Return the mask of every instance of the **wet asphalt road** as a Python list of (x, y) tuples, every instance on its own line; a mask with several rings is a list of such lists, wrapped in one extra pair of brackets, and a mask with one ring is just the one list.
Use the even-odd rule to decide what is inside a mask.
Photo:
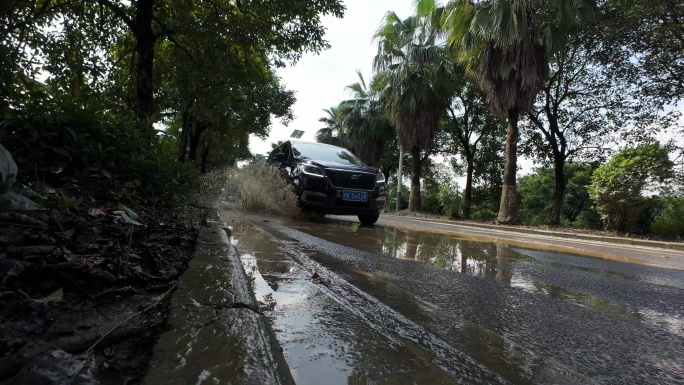
[(434, 383), (599, 384), (684, 384), (684, 274), (681, 270), (619, 262), (498, 243), (478, 242), (451, 235), (379, 226), (365, 228), (351, 222), (328, 219), (312, 222), (232, 215), (233, 233), (247, 273), (252, 277), (256, 295), (273, 326), (295, 380), (300, 384)]

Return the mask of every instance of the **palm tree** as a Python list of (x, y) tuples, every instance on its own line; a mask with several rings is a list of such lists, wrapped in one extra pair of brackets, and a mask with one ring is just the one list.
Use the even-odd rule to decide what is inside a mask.
[(352, 99), (344, 101), (340, 104), (339, 108), (343, 129), (343, 133), (349, 147), (361, 160), (370, 165), (377, 167), (386, 151), (389, 143), (396, 134), (394, 127), (387, 118), (383, 111), (380, 96), (376, 90), (377, 84), (374, 78), (369, 88), (360, 71), (356, 71), (359, 81), (346, 87), (352, 94)]
[(315, 136), (316, 142), (339, 146), (344, 146), (344, 140), (342, 136), (343, 133), (341, 127), (340, 106), (322, 110), (328, 115), (319, 119), (320, 122), (325, 123), (326, 126), (318, 130)]
[(447, 7), (443, 20), (443, 27), (447, 31), (449, 46), (457, 53), (457, 60), (464, 65), (470, 74), (478, 77), (488, 98), (493, 114), (507, 118), (506, 153), (503, 185), (498, 218), (499, 223), (518, 223), (516, 196), (516, 182), (518, 121), (520, 114), (530, 111), (536, 97), (548, 75), (550, 55), (561, 50), (564, 44), (565, 34), (578, 27), (588, 24), (593, 18), (593, 0), (558, 0), (546, 3), (539, 0), (486, 0), (475, 3), (471, 0), (456, 0)]
[(421, 163), (425, 157), (421, 158), (421, 151), (427, 151), (431, 146), (439, 129), (439, 121), (446, 108), (449, 96), (445, 86), (449, 67), (443, 49), (437, 42), (440, 30), (438, 24), (432, 22), (431, 12), (434, 8), (434, 2), (426, 9), (421, 9), (419, 4), (419, 14), (402, 20), (393, 12), (387, 13), (384, 23), (376, 33), (375, 38), (378, 43), (378, 52), (374, 60), (375, 73), (382, 78), (385, 86), (382, 92), (387, 102), (387, 114), (396, 127), (399, 143), (402, 147), (409, 150), (412, 158), (411, 189), (409, 201), (409, 211), (422, 211), (420, 191)]

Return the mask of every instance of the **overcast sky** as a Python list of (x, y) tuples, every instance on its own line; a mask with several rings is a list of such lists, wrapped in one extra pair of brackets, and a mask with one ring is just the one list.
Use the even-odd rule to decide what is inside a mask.
[(322, 110), (336, 105), (350, 96), (345, 90), (346, 86), (357, 81), (356, 69), (360, 69), (368, 81), (372, 71), (372, 60), (376, 52), (376, 47), (372, 40), (373, 35), (380, 25), (387, 11), (394, 11), (402, 18), (409, 16), (413, 9), (413, 0), (344, 0), (347, 9), (343, 19), (328, 17), (323, 18), (323, 23), (327, 30), (325, 37), (332, 47), (318, 55), (307, 54), (293, 67), (279, 69), (278, 73), (287, 89), (295, 91), (297, 100), (292, 109), (295, 118), (286, 128), (277, 120), (273, 121), (270, 135), (267, 140), (263, 141), (255, 137), (250, 137), (250, 149), (253, 154), (267, 154), (271, 148), (270, 144), (279, 140), (286, 140), (295, 129), (305, 131), (302, 140), (315, 141), (314, 134), (324, 125), (317, 120), (327, 115)]

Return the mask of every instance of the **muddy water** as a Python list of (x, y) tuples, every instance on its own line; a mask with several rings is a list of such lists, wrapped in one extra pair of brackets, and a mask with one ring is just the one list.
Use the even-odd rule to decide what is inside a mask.
[(667, 314), (652, 308), (651, 304), (644, 303), (643, 307), (614, 301), (596, 296), (585, 287), (561, 287), (548, 282), (548, 276), (539, 276), (539, 264), (544, 265), (545, 269), (565, 270), (566, 274), (594, 274), (629, 283), (648, 283), (684, 289), (684, 276), (681, 272), (642, 266), (632, 266), (617, 262), (600, 260), (581, 256), (546, 252), (512, 247), (502, 243), (469, 241), (456, 236), (378, 226), (363, 226), (353, 222), (324, 219), (316, 221), (285, 221), (290, 227), (326, 240), (358, 249), (399, 259), (431, 264), (445, 270), (495, 281), (505, 285), (533, 292), (542, 293), (561, 300), (571, 301), (599, 311), (661, 326), (674, 333), (684, 336), (684, 314)]
[(247, 223), (240, 223), (235, 226), (233, 239), (240, 252), (243, 264), (252, 284), (263, 311), (270, 319), (293, 377), (298, 384), (412, 384), (419, 383), (452, 384), (458, 383), (443, 362), (434, 359), (434, 353), (423, 346), (431, 337), (422, 336), (425, 340), (418, 342), (412, 340), (415, 336), (389, 325), (369, 319), (369, 313), (391, 311), (357, 293), (350, 286), (333, 274), (318, 268), (308, 257), (293, 251), (285, 240), (277, 240), (257, 226)]
[(459, 237), (381, 227), (362, 227), (354, 223), (326, 219), (318, 222), (296, 222), (266, 218), (252, 218), (256, 226), (246, 222), (236, 225), (235, 238), (257, 296), (276, 331), (292, 374), (299, 384), (431, 383), (675, 383), (684, 379), (684, 367), (673, 358), (684, 354), (684, 279), (681, 272), (516, 247), (500, 243), (473, 242)]

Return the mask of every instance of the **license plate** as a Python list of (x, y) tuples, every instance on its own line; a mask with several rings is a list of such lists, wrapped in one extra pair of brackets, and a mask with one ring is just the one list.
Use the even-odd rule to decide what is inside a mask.
[(343, 191), (343, 200), (347, 201), (351, 201), (366, 202), (368, 199), (368, 195), (366, 192), (348, 191)]

